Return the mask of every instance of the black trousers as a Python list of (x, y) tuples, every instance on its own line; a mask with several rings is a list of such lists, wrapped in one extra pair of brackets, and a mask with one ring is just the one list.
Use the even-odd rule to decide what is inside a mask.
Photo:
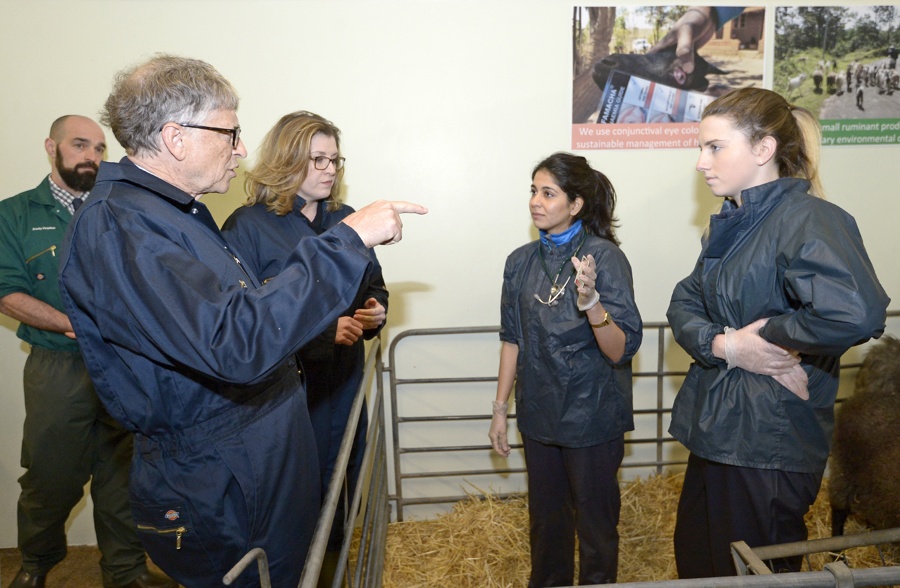
[[(730, 548), (732, 542), (743, 540), (751, 547), (806, 540), (808, 535), (804, 517), (817, 495), (823, 474), (801, 473), (733, 466), (710, 461), (693, 455), (689, 457), (683, 489), (679, 501), (674, 539), (675, 556), (679, 578), (695, 578), (736, 575)], [(802, 556), (768, 562), (775, 572), (801, 571)]]
[(131, 512), (128, 490), (129, 469), (132, 452), (132, 435), (110, 417), (97, 396), (80, 353), (33, 347), (25, 363), (24, 386), (26, 415), (23, 430), (21, 465), (26, 470), (19, 479), (21, 490), (17, 509), (18, 541), (24, 570), (33, 574), (45, 574), (65, 558), (67, 552), (66, 523), (71, 512), (84, 495), (84, 487), (89, 479), (93, 508), (94, 527), (101, 555), (100, 564), (104, 586), (124, 586), (146, 571), (146, 555), (137, 535)]
[(624, 437), (599, 445), (582, 448), (569, 448), (543, 444), (523, 436), (528, 479), (531, 558), (532, 567), (529, 588), (573, 585), (575, 540), (576, 531), (579, 542), (579, 585), (615, 583), (617, 575), (619, 536), (617, 530), (621, 501), (617, 473), (624, 454)]

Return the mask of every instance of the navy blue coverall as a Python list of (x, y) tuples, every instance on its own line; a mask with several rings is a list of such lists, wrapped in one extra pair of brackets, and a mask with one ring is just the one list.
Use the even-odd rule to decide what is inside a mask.
[[(112, 416), (136, 434), (130, 489), (135, 522), (151, 559), (172, 577), (187, 586), (220, 586), (222, 576), (252, 547), (262, 547), (267, 553), (274, 587), (297, 585), (318, 515), (320, 501), (318, 463), (303, 383), (293, 358), (298, 348), (325, 329), (352, 302), (372, 262), (367, 248), (353, 230), (341, 223), (318, 238), (301, 240), (280, 274), (264, 285), (225, 241), (206, 207), (178, 188), (142, 170), (126, 158), (119, 163), (102, 163), (92, 197), (74, 218), (60, 264), (63, 299), (99, 395)], [(242, 575), (240, 585), (259, 585), (254, 565)]]

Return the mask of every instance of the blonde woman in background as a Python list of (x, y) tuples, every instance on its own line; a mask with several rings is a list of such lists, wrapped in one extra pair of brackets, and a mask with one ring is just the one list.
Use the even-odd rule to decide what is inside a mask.
[[(301, 239), (317, 238), (355, 211), (342, 203), (339, 196), (345, 161), (340, 152), (340, 131), (333, 123), (314, 113), (300, 111), (283, 116), (266, 135), (260, 148), (257, 163), (248, 173), (246, 181), (247, 202), (227, 219), (222, 230), (226, 238), (256, 270), (261, 279), (267, 280), (279, 274)], [(377, 335), (385, 323), (388, 304), (388, 294), (375, 253), (370, 250), (372, 261), (353, 304), (297, 353), (297, 360), (306, 379), (309, 411), (316, 439), (323, 501), (327, 491), (355, 395), (361, 383), (364, 364), (364, 341)], [(367, 412), (363, 408), (348, 468), (351, 497), (359, 475), (367, 430)], [(343, 537), (343, 501), (339, 501), (322, 576), (328, 585)], [(340, 263), (340, 258), (309, 261), (312, 263)], [(329, 295), (328, 283), (321, 283), (321, 296)]]

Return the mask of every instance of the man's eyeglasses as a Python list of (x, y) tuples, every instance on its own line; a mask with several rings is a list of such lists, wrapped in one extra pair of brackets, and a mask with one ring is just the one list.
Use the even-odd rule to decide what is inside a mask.
[(319, 156), (317, 157), (309, 157), (314, 163), (315, 169), (322, 171), (327, 169), (329, 164), (333, 164), (336, 171), (343, 168), (345, 161), (345, 157), (330, 158), (323, 156)]
[(232, 147), (237, 148), (240, 138), (241, 128), (240, 126), (236, 126), (232, 129), (207, 126), (183, 123), (178, 123), (180, 126), (205, 130), (232, 135)]

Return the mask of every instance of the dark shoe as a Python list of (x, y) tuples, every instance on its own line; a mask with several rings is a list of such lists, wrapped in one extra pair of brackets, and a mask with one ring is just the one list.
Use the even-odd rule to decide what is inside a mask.
[(130, 583), (122, 588), (177, 588), (178, 584), (173, 580), (164, 575), (155, 573), (149, 570), (147, 570)]
[(8, 588), (44, 588), (46, 581), (46, 575), (30, 574), (22, 569), (21, 568), (13, 580), (9, 585)]

